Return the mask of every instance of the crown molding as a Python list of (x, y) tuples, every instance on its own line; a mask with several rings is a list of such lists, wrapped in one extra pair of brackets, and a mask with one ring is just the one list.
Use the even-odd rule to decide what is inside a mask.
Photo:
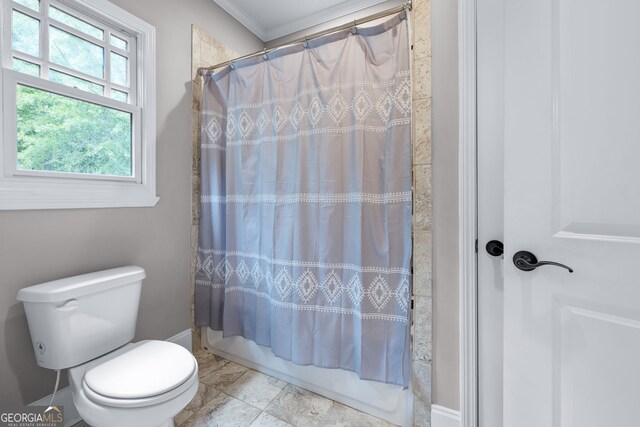
[(279, 26), (272, 28), (266, 28), (250, 15), (251, 13), (238, 6), (237, 2), (233, 0), (212, 0), (258, 37), (264, 42), (266, 42), (318, 25), (349, 15), (370, 7), (389, 1), (390, 0), (349, 0), (321, 10), (311, 14), (303, 16), (298, 19), (286, 22)]

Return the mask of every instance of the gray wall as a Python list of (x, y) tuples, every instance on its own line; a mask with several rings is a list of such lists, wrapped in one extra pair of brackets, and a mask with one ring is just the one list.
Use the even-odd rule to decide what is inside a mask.
[(432, 152), (433, 174), (432, 181), (433, 223), (433, 403), (453, 409), (459, 409), (459, 379), (458, 368), (459, 362), (458, 277), (458, 91), (457, 2), (449, 0), (432, 0)]
[(113, 0), (114, 3), (155, 26), (157, 48), (157, 185), (160, 201), (155, 208), (0, 212), (0, 408), (32, 402), (51, 393), (55, 379), (53, 373), (36, 366), (23, 308), (15, 299), (17, 291), (23, 287), (54, 279), (134, 263), (146, 269), (148, 276), (143, 285), (136, 339), (164, 339), (190, 327), (190, 234), (191, 212), (191, 24), (197, 25), (239, 53), (244, 54), (262, 49), (263, 43), (210, 0), (187, 0), (179, 2), (164, 0)]

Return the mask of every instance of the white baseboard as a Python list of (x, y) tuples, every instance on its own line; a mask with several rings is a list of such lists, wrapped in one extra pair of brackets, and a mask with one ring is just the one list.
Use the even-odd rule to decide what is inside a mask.
[(461, 419), (460, 412), (444, 407), (437, 405), (433, 405), (431, 409), (431, 427), (461, 427)]
[[(64, 427), (70, 427), (82, 420), (73, 402), (72, 394), (69, 387), (65, 387), (57, 392), (53, 404), (64, 407)], [(167, 341), (175, 343), (184, 347), (191, 352), (192, 350), (192, 333), (191, 329), (187, 329), (165, 340)], [(49, 395), (29, 404), (28, 406), (48, 406), (51, 399), (51, 395)]]
[(192, 352), (192, 329), (187, 329), (165, 340), (171, 342), (172, 342), (182, 346), (191, 352)]

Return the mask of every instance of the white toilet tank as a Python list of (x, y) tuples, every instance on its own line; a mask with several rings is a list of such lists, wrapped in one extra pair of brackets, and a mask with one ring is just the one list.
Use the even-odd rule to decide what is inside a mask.
[(142, 279), (146, 277), (145, 270), (136, 266), (126, 266), (57, 280), (21, 289), (18, 293), (17, 299), (23, 302), (38, 366), (51, 369), (62, 369), (79, 365), (109, 352), (131, 341), (135, 333)]

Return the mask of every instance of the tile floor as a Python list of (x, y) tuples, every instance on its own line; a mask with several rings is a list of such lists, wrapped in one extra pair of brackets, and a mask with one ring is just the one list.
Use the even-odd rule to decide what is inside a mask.
[(203, 427), (207, 426), (232, 427), (292, 427), (334, 426), (339, 427), (391, 427), (389, 423), (308, 391), (206, 352), (197, 352), (196, 357), (199, 364), (200, 386), (196, 395), (189, 405), (175, 417), (175, 425), (181, 427)]

